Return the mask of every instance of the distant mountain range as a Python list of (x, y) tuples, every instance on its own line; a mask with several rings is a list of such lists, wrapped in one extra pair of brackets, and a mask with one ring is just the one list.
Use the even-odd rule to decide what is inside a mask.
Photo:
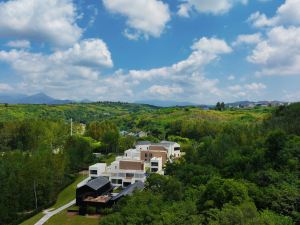
[(66, 104), (74, 102), (75, 101), (69, 100), (61, 100), (53, 98), (43, 93), (37, 93), (39, 94), (31, 95), (29, 96), (20, 94), (4, 95), (0, 95), (0, 103), (17, 104), (47, 104), (51, 105), (56, 104)]
[[(67, 100), (62, 100), (53, 98), (43, 93), (33, 94), (35, 95), (12, 94), (0, 95), (0, 103), (5, 104), (3, 103), (14, 104), (42, 104), (55, 105), (73, 103), (79, 102), (82, 103), (89, 103), (93, 102), (87, 99), (81, 101)], [(215, 105), (202, 105), (189, 102), (181, 102), (164, 100), (146, 100), (142, 101), (138, 101), (134, 103), (141, 104), (146, 104), (161, 107), (187, 106), (195, 106), (203, 108), (213, 108)], [(274, 106), (279, 105), (286, 104), (286, 102), (276, 101), (260, 101), (256, 102), (252, 101), (240, 101), (238, 102), (228, 103), (224, 104), (228, 107), (234, 107), (232, 108), (242, 107), (244, 108), (257, 106), (260, 105), (272, 105)]]
[(182, 102), (163, 100), (144, 100), (142, 101), (137, 101), (134, 103), (140, 104), (144, 104), (156, 106), (161, 107), (166, 107), (183, 106), (194, 106), (198, 105), (190, 102)]

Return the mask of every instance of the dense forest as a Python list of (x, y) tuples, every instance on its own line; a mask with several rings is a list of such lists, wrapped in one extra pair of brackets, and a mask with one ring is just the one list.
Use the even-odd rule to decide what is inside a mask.
[(105, 211), (108, 215), (100, 220), (101, 225), (120, 224), (205, 224), (213, 225), (258, 224), (278, 225), (300, 224), (300, 182), (299, 178), (300, 166), (299, 162), (300, 154), (300, 104), (280, 107), (264, 117), (263, 120), (236, 120), (228, 122), (212, 120), (195, 119), (174, 121), (165, 127), (167, 135), (170, 139), (178, 140), (183, 145), (183, 149), (186, 153), (183, 159), (174, 164), (167, 164), (166, 169), (167, 177), (154, 174), (147, 179), (146, 190), (123, 200), (111, 210)]
[[(103, 160), (111, 154), (116, 155), (133, 146), (137, 138), (130, 136), (121, 136), (119, 131), (124, 130), (132, 132), (145, 131), (150, 135), (144, 139), (155, 141), (165, 139), (181, 143), (185, 156), (175, 163), (166, 165), (166, 176), (151, 175), (146, 184), (146, 190), (124, 199), (112, 208), (103, 210), (104, 217), (101, 217), (100, 224), (228, 224), (279, 224), (300, 224), (300, 182), (299, 178), (300, 136), (300, 104), (294, 104), (277, 108), (262, 108), (238, 110), (232, 109), (218, 110), (202, 110), (196, 107), (183, 107), (161, 108), (144, 105), (117, 103), (97, 103), (92, 104), (74, 104), (59, 106), (33, 105), (0, 105), (0, 225), (9, 224), (16, 224), (55, 202), (58, 192), (75, 179), (77, 173), (92, 163)], [(73, 136), (70, 135), (70, 118), (74, 119)], [(99, 159), (94, 157), (93, 152), (103, 152), (103, 157)], [(81, 122), (86, 124), (83, 129)]]

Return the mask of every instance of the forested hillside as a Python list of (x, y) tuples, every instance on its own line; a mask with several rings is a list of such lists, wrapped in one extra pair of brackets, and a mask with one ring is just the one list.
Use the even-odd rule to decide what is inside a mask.
[[(145, 191), (123, 200), (109, 212), (107, 216), (100, 220), (101, 225), (120, 224), (201, 224), (217, 225), (250, 224), (277, 225), (300, 224), (300, 182), (299, 178), (300, 138), (298, 131), (299, 126), (300, 104), (294, 104), (287, 107), (280, 107), (267, 116), (263, 121), (243, 119), (226, 122), (225, 117), (222, 121), (192, 118), (185, 120), (172, 122), (165, 127), (170, 138), (181, 141), (186, 153), (184, 158), (175, 164), (169, 164), (166, 168), (167, 176), (151, 175), (147, 182)], [(228, 116), (228, 111), (223, 113)]]
[[(103, 210), (104, 217), (100, 218), (100, 224), (235, 224), (300, 224), (299, 209), (300, 205), (299, 176), (300, 139), (299, 126), (300, 104), (294, 104), (286, 107), (274, 108), (260, 108), (248, 110), (233, 110), (227, 109), (223, 111), (203, 110), (196, 107), (183, 107), (161, 108), (144, 105), (117, 103), (96, 103), (94, 104), (74, 104), (58, 106), (36, 105), (0, 105), (0, 112), (0, 224), (16, 224), (20, 221), (55, 202), (58, 192), (73, 180), (78, 172), (96, 162), (110, 161), (116, 155), (133, 146), (138, 138), (130, 136), (121, 136), (119, 130), (125, 130), (131, 132), (144, 131), (148, 132), (148, 137), (141, 139), (156, 141), (164, 139), (180, 142), (185, 155), (181, 160), (166, 167), (167, 176), (151, 175), (147, 182), (145, 191), (124, 199), (112, 209)], [(70, 136), (70, 118), (74, 119), (73, 136)], [(104, 155), (99, 160), (93, 156), (92, 152), (100, 152)], [(86, 129), (82, 131), (80, 123), (86, 123)]]

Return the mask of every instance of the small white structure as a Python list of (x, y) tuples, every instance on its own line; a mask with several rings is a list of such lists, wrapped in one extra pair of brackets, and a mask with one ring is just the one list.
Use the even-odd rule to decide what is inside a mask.
[(151, 173), (161, 173), (163, 171), (162, 168), (163, 170), (162, 165), (163, 167), (162, 162), (162, 158), (160, 157), (153, 157), (152, 159), (151, 157), (150, 164), (150, 169)]
[(140, 158), (140, 150), (134, 149), (129, 149), (124, 152), (124, 156), (121, 158), (135, 159), (139, 160)]
[(151, 142), (149, 141), (141, 141), (137, 143), (136, 148), (136, 149), (140, 151), (143, 150), (149, 150), (149, 148), (151, 144)]
[(106, 163), (99, 163), (95, 164), (89, 167), (89, 176), (91, 179), (96, 178), (100, 176), (105, 172), (107, 167)]
[(174, 158), (179, 158), (180, 156), (180, 146), (179, 144), (175, 142), (166, 141), (162, 141), (159, 143), (154, 145), (160, 145), (165, 147), (168, 151), (168, 157), (169, 159)]

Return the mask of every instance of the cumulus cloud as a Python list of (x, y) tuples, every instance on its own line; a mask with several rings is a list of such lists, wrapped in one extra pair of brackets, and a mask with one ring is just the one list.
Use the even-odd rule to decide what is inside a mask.
[(113, 0), (115, 1), (107, 0), (103, 0), (103, 4), (108, 11), (115, 14), (119, 14), (127, 18), (126, 23), (128, 27), (124, 32), (125, 36), (132, 40), (135, 40), (141, 37), (147, 38), (150, 36), (155, 37), (159, 37), (165, 29), (166, 25), (170, 19), (170, 13), (168, 5), (162, 1), (158, 0)]
[(265, 84), (261, 83), (251, 82), (253, 83), (242, 84), (238, 84), (230, 86), (227, 89), (229, 90), (226, 92), (224, 92), (224, 94), (227, 98), (231, 98), (231, 100), (233, 96), (238, 99), (243, 97), (244, 98), (253, 99), (254, 96), (259, 96), (263, 90), (264, 90), (268, 87)]
[(178, 62), (170, 66), (163, 67), (146, 70), (130, 70), (126, 76), (131, 80), (137, 81), (138, 83), (145, 82), (152, 82), (157, 83), (147, 89), (141, 97), (145, 98), (149, 97), (149, 93), (159, 98), (163, 99), (167, 96), (175, 96), (181, 100), (188, 100), (193, 101), (197, 100), (208, 101), (222, 96), (222, 91), (217, 86), (219, 81), (216, 79), (209, 79), (205, 77), (204, 69), (206, 65), (218, 59), (220, 55), (230, 53), (232, 50), (225, 41), (220, 39), (203, 37), (196, 41), (191, 47), (192, 52), (187, 59)]
[(157, 68), (149, 70), (133, 70), (129, 71), (129, 75), (134, 78), (138, 80), (150, 80), (157, 77), (164, 78), (173, 78), (177, 75), (190, 75), (194, 72), (198, 72), (202, 70), (204, 66), (216, 59), (221, 54), (229, 54), (232, 50), (224, 40), (214, 38), (210, 38), (203, 37), (194, 43), (191, 47), (192, 52), (188, 58), (174, 64), (170, 66), (166, 67)]
[(279, 27), (275, 27), (268, 31), (266, 35), (266, 38), (257, 44), (250, 55), (247, 58), (249, 62), (263, 66), (262, 69), (256, 74), (261, 75), (300, 75), (300, 27), (296, 27), (292, 26), (287, 28), (280, 26)]
[(238, 3), (247, 4), (248, 0), (184, 0), (182, 4), (179, 5), (179, 9), (177, 13), (179, 16), (188, 17), (191, 11), (195, 11), (199, 13), (207, 13), (216, 15), (220, 15), (228, 12), (234, 5)]
[(244, 44), (256, 44), (260, 42), (262, 38), (261, 35), (261, 33), (256, 33), (254, 34), (247, 34), (239, 35), (236, 40), (231, 44), (234, 46), (236, 46)]
[(65, 51), (56, 51), (51, 57), (52, 60), (57, 62), (61, 61), (65, 63), (70, 64), (81, 66), (94, 67), (100, 66), (108, 67), (112, 67), (113, 63), (111, 58), (111, 54), (106, 44), (102, 40), (98, 39), (86, 39), (77, 43), (71, 48)]
[(5, 92), (13, 90), (13, 88), (9, 85), (4, 83), (0, 83), (0, 92)]
[(206, 78), (204, 70), (206, 65), (219, 59), (220, 55), (230, 53), (232, 50), (224, 40), (213, 38), (202, 38), (194, 42), (191, 48), (191, 53), (187, 58), (172, 65), (163, 67), (146, 70), (130, 70), (128, 71), (118, 70), (109, 75), (111, 73), (99, 75), (103, 68), (111, 68), (113, 65), (109, 51), (106, 46), (101, 40), (93, 39), (84, 40), (65, 50), (57, 50), (53, 53), (49, 55), (38, 53), (33, 53), (23, 50), (0, 51), (0, 61), (8, 63), (14, 71), (23, 78), (23, 81), (14, 88), (29, 93), (32, 91), (45, 91), (55, 97), (78, 99), (82, 96), (96, 100), (113, 100), (132, 101), (140, 99), (146, 99), (151, 96), (159, 99), (163, 99), (169, 97), (179, 100), (189, 100), (195, 102), (201, 101), (212, 102), (221, 97), (223, 93), (218, 87), (219, 80)]
[(258, 89), (263, 88), (262, 84), (250, 84), (242, 86), (243, 90), (234, 91), (233, 88), (230, 89), (219, 87), (219, 80), (207, 77), (205, 69), (208, 64), (218, 62), (222, 55), (231, 53), (232, 49), (224, 40), (215, 38), (209, 38), (203, 37), (194, 42), (191, 46), (191, 53), (187, 58), (168, 66), (144, 70), (117, 70), (114, 72), (106, 71), (105, 68), (111, 68), (113, 64), (110, 53), (104, 42), (98, 39), (88, 39), (80, 42), (65, 50), (57, 50), (51, 54), (33, 53), (27, 51), (23, 49), (19, 50), (14, 49), (9, 51), (0, 51), (0, 61), (8, 63), (11, 67), (19, 76), (23, 78), (21, 83), (16, 84), (13, 88), (17, 89), (21, 92), (34, 93), (41, 91), (45, 92), (55, 97), (73, 99), (88, 98), (93, 100), (132, 101), (136, 101), (142, 99), (161, 99), (159, 100), (171, 99), (179, 101), (188, 101), (197, 103), (213, 103), (219, 100), (226, 100), (233, 99), (238, 93), (241, 97), (243, 92), (250, 96), (253, 93), (258, 93)]
[(286, 0), (277, 10), (275, 15), (269, 18), (264, 14), (257, 12), (251, 15), (248, 20), (256, 27), (261, 28), (266, 27), (264, 35), (260, 37), (260, 39), (255, 45), (251, 53), (247, 58), (248, 61), (261, 67), (256, 73), (256, 76), (269, 75), (300, 75), (300, 37), (299, 39), (300, 31), (300, 0)]
[(113, 65), (110, 53), (106, 45), (102, 40), (96, 39), (87, 39), (82, 41), (70, 48), (64, 51), (56, 51), (49, 55), (38, 53), (33, 53), (22, 50), (0, 51), (0, 60), (10, 64), (13, 69), (20, 75), (30, 82), (40, 84), (52, 81), (59, 84), (59, 80), (84, 78), (85, 79), (97, 79), (99, 72), (99, 68), (108, 68), (113, 66)]
[(12, 48), (30, 48), (31, 44), (28, 40), (18, 40), (14, 41), (10, 41), (5, 45)]
[(252, 82), (254, 83), (247, 84), (246, 83), (245, 88), (251, 91), (259, 91), (265, 89), (266, 89), (266, 85), (262, 83), (258, 83)]
[(81, 38), (82, 30), (76, 23), (76, 8), (71, 0), (9, 0), (11, 1), (0, 2), (0, 37), (11, 38), (11, 37), (15, 38), (31, 40), (37, 40), (41, 42), (47, 42), (56, 46), (71, 46)]
[(183, 89), (180, 87), (164, 85), (154, 85), (150, 87), (146, 92), (155, 97), (170, 97), (174, 95), (183, 93)]
[(258, 12), (253, 13), (248, 19), (249, 22), (253, 24), (253, 26), (258, 27), (272, 26), (289, 24), (290, 25), (300, 25), (300, 4), (299, 0), (286, 0), (284, 4), (283, 4), (278, 8), (275, 16), (274, 17), (268, 18), (265, 14)]

